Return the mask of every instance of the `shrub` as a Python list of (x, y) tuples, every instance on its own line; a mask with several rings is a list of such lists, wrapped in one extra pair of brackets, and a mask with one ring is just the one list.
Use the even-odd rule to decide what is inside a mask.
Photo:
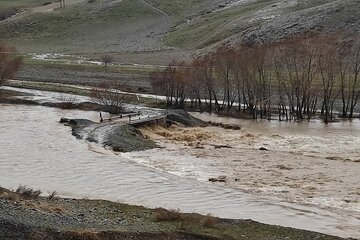
[(201, 225), (206, 228), (210, 228), (215, 226), (217, 224), (218, 220), (218, 218), (214, 217), (210, 214), (206, 214), (208, 215), (202, 217), (201, 221)]
[(165, 221), (174, 221), (181, 220), (182, 218), (182, 214), (180, 210), (178, 209), (174, 209), (168, 210), (161, 208), (157, 208), (154, 213), (153, 216), (154, 221), (158, 222)]
[(4, 84), (7, 79), (14, 77), (14, 76), (19, 69), (22, 64), (22, 57), (20, 57), (16, 54), (16, 50), (3, 44), (0, 44), (0, 85)]
[(90, 96), (92, 103), (98, 104), (103, 106), (105, 111), (106, 111), (113, 114), (119, 114), (124, 112), (124, 106), (128, 101), (129, 103), (129, 96), (123, 93), (122, 90), (124, 86), (118, 82), (114, 81), (109, 81), (111, 82), (105, 82), (101, 83), (98, 87), (94, 87), (91, 91)]
[(205, 216), (195, 213), (183, 213), (178, 209), (174, 209), (168, 210), (161, 208), (157, 208), (154, 213), (153, 216), (153, 220), (157, 222), (168, 221), (179, 221), (180, 223), (180, 227), (181, 229), (185, 228), (186, 225), (199, 225), (206, 228), (211, 228), (215, 226), (218, 222), (218, 218), (215, 217), (209, 214)]

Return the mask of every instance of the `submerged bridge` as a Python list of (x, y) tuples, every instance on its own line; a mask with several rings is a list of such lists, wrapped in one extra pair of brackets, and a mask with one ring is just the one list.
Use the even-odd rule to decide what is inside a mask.
[(139, 115), (135, 113), (130, 113), (132, 114), (124, 114), (119, 116), (108, 118), (102, 118), (101, 114), (100, 116), (101, 118), (100, 122), (109, 122), (113, 121), (120, 122), (136, 127), (144, 125), (155, 125), (153, 124), (160, 125), (165, 125), (166, 123), (167, 114), (155, 115), (149, 116), (145, 116)]
[(163, 115), (150, 116), (137, 119), (129, 120), (128, 124), (132, 126), (136, 127), (144, 125), (156, 124), (157, 125), (165, 125), (166, 123), (167, 114), (161, 114)]

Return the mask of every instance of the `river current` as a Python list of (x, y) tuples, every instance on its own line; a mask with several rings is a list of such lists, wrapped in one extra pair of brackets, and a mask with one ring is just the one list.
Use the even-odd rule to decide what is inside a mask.
[(132, 158), (131, 154), (117, 154), (101, 147), (75, 138), (71, 134), (71, 129), (58, 122), (61, 117), (78, 118), (86, 118), (98, 121), (98, 113), (73, 110), (64, 110), (39, 106), (10, 105), (0, 104), (0, 186), (13, 189), (21, 184), (40, 189), (45, 193), (55, 190), (63, 196), (72, 197), (84, 197), (92, 199), (103, 199), (153, 207), (178, 208), (185, 212), (210, 213), (218, 217), (250, 219), (266, 223), (294, 227), (347, 237), (360, 237), (360, 220), (358, 215), (349, 214), (345, 211), (341, 213), (310, 205), (292, 203), (282, 200), (243, 192), (234, 188), (215, 185), (178, 175), (162, 169), (143, 164), (137, 160)]

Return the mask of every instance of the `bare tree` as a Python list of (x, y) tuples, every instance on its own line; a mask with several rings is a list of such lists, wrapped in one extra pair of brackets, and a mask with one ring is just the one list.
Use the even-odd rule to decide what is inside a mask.
[(0, 85), (4, 84), (5, 81), (10, 78), (14, 76), (15, 74), (19, 69), (22, 64), (22, 57), (18, 56), (16, 52), (15, 48), (9, 47), (5, 45), (1, 44), (0, 45)]
[(101, 61), (104, 63), (105, 68), (106, 68), (108, 64), (114, 61), (113, 57), (109, 55), (105, 55), (101, 57)]
[(208, 111), (232, 111), (234, 103), (238, 104), (237, 110), (241, 111), (242, 105), (245, 112), (251, 113), (254, 118), (271, 118), (273, 113), (278, 111), (279, 120), (296, 120), (309, 119), (318, 113), (318, 107), (322, 109), (321, 113), (327, 123), (333, 118), (334, 108), (339, 102), (343, 104), (343, 117), (353, 117), (354, 110), (360, 98), (360, 39), (345, 40), (336, 34), (323, 35), (310, 33), (303, 36), (296, 37), (272, 44), (241, 45), (237, 48), (222, 47), (213, 53), (192, 60), (190, 64), (174, 62), (163, 68), (150, 74), (150, 80), (155, 93), (167, 96), (167, 107), (184, 107), (185, 100), (190, 100), (192, 108)]
[(236, 53), (234, 49), (230, 49), (225, 47), (220, 47), (214, 55), (216, 71), (218, 79), (219, 86), (222, 90), (221, 94), (223, 98), (221, 106), (217, 103), (219, 111), (221, 109), (227, 108), (229, 112), (234, 103), (236, 94), (233, 80), (231, 74), (235, 66), (235, 59)]
[(331, 37), (327, 36), (319, 36), (317, 44), (319, 44), (317, 47), (319, 51), (318, 60), (319, 71), (322, 87), (322, 96), (323, 100), (322, 109), (322, 115), (324, 116), (324, 120), (326, 124), (333, 118), (333, 110), (334, 104), (336, 100), (340, 93), (340, 87), (338, 86), (337, 75), (338, 71), (336, 46), (335, 40)]
[(279, 98), (280, 105), (284, 104), (288, 106), (290, 116), (286, 116), (286, 118), (300, 120), (304, 119), (304, 114), (310, 119), (316, 110), (317, 96), (314, 84), (314, 80), (316, 75), (317, 64), (316, 59), (316, 50), (313, 45), (311, 40), (301, 37), (296, 38), (287, 40), (276, 46), (275, 62), (274, 64), (279, 86)]
[(92, 102), (104, 106), (107, 112), (114, 114), (119, 114), (123, 112), (125, 103), (129, 102), (129, 96), (123, 93), (122, 94), (121, 88), (122, 90), (124, 86), (119, 83), (115, 81), (111, 81), (113, 82), (107, 82), (101, 83), (98, 87), (94, 87), (91, 91), (90, 95)]
[(151, 73), (150, 73), (149, 77), (151, 84), (153, 88), (157, 93), (158, 94), (166, 96), (167, 107), (172, 107), (174, 102), (175, 94), (175, 77), (177, 70), (176, 63), (172, 62), (164, 69), (160, 69)]

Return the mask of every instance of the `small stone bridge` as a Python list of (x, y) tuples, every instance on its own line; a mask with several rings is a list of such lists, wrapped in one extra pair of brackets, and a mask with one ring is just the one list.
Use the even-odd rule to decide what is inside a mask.
[(136, 127), (144, 125), (149, 125), (153, 124), (160, 125), (164, 125), (166, 124), (166, 120), (167, 116), (166, 114), (161, 114), (163, 115), (151, 116), (145, 117), (137, 119), (129, 120), (128, 124), (132, 126)]
[(165, 125), (166, 123), (167, 114), (156, 115), (150, 116), (143, 116), (136, 114), (126, 114), (115, 117), (108, 118), (102, 119), (101, 117), (101, 122), (105, 122), (116, 121), (136, 127), (144, 125)]

